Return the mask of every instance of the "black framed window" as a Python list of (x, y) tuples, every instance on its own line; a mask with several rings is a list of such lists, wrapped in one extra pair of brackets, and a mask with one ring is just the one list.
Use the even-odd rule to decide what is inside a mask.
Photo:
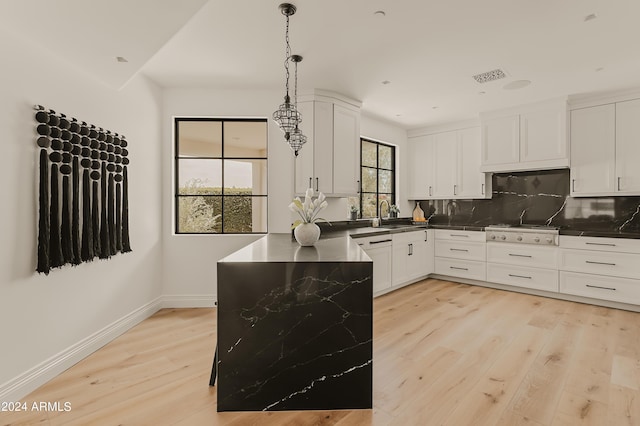
[(179, 234), (247, 234), (267, 232), (267, 139), (268, 128), (267, 119), (174, 118), (175, 148), (175, 232)]
[[(395, 147), (384, 143), (365, 139), (361, 139), (361, 181), (360, 204), (360, 214), (362, 218), (370, 218), (378, 216), (380, 202), (385, 199), (390, 205), (395, 204), (396, 197), (395, 172)], [(384, 212), (386, 214), (388, 206), (385, 205)]]

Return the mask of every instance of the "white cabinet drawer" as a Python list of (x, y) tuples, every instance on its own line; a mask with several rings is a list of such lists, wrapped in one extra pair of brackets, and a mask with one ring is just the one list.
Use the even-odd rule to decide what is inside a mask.
[(471, 279), (484, 281), (486, 278), (486, 263), (477, 261), (452, 259), (436, 257), (435, 260), (435, 273), (437, 274)]
[(567, 236), (560, 236), (559, 242), (561, 248), (583, 249), (590, 250), (596, 250), (613, 252), (640, 253), (640, 240), (635, 239), (617, 238), (587, 237)]
[(514, 265), (518, 265), (551, 269), (558, 269), (558, 247), (541, 247), (533, 245), (502, 243), (487, 243), (487, 262), (493, 262)]
[(394, 244), (399, 243), (399, 244), (416, 242), (417, 241), (427, 241), (429, 233), (427, 229), (422, 229), (422, 230), (403, 232), (392, 234), (391, 236), (387, 235), (390, 239), (392, 237)]
[(631, 279), (608, 277), (586, 274), (562, 271), (560, 274), (560, 292), (573, 295), (624, 303), (640, 305), (640, 281)]
[(359, 238), (354, 239), (363, 249), (367, 250), (382, 247), (387, 247), (392, 245), (392, 236), (387, 234), (388, 235), (382, 235), (369, 237)]
[(570, 249), (561, 249), (560, 262), (560, 269), (566, 271), (588, 273), (611, 276), (631, 278), (640, 278), (640, 255), (636, 254)]
[(486, 235), (484, 231), (461, 231), (453, 230), (435, 229), (435, 236), (436, 240), (450, 240), (465, 241), (486, 242)]
[(526, 288), (549, 291), (554, 292), (558, 292), (558, 271), (551, 269), (532, 268), (523, 266), (516, 266), (499, 264), (487, 263), (487, 281), (490, 282)]
[(484, 262), (486, 258), (486, 243), (448, 240), (438, 240), (435, 244), (435, 256), (440, 257), (463, 259), (482, 261)]

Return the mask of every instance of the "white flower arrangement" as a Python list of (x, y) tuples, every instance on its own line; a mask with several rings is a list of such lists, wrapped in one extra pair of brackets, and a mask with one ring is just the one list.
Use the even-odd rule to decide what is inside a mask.
[(314, 223), (320, 221), (328, 222), (327, 220), (316, 216), (324, 209), (328, 206), (325, 195), (321, 192), (319, 192), (317, 198), (313, 200), (314, 191), (312, 188), (308, 188), (305, 194), (305, 199), (303, 203), (299, 197), (295, 198), (288, 208), (299, 215), (301, 219), (296, 220), (292, 225), (292, 229), (297, 227), (299, 225), (306, 223)]

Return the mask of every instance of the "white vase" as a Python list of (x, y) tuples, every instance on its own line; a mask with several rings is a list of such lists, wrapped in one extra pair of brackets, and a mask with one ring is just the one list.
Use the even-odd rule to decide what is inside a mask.
[(304, 223), (297, 226), (294, 230), (294, 235), (297, 242), (302, 246), (312, 246), (319, 240), (320, 234), (320, 228), (314, 223)]

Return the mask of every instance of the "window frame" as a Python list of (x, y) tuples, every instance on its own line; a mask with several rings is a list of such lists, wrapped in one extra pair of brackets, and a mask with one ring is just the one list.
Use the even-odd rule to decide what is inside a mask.
[[(268, 197), (269, 187), (268, 179), (269, 159), (269, 150), (268, 143), (269, 123), (267, 118), (241, 118), (174, 116), (173, 124), (174, 142), (174, 158), (173, 162), (174, 170), (174, 199), (173, 203), (174, 213), (174, 235), (205, 235), (209, 236), (226, 235), (264, 235), (268, 234), (269, 225), (268, 210), (269, 201)], [(225, 160), (265, 160), (267, 167), (267, 173), (265, 177), (265, 194), (250, 195), (251, 198), (264, 198), (266, 214), (265, 232), (224, 232), (225, 198), (234, 197), (241, 197), (241, 195), (225, 195)], [(179, 152), (179, 122), (221, 122), (221, 153), (219, 157), (193, 156), (180, 156)], [(180, 168), (180, 161), (185, 159), (206, 160), (221, 160), (221, 193), (200, 195), (192, 194), (180, 194), (179, 188)], [(221, 232), (184, 232), (179, 230), (179, 199), (190, 197), (220, 198)], [(225, 156), (225, 122), (254, 122), (265, 123), (265, 136), (266, 144), (265, 157), (253, 157)]]
[[(397, 170), (396, 157), (397, 159), (397, 146), (384, 142), (361, 137), (360, 140), (360, 182), (363, 183), (363, 169), (376, 169), (376, 192), (364, 191), (364, 186), (361, 186), (359, 197), (359, 218), (363, 220), (363, 200), (365, 194), (375, 194), (376, 204), (376, 217), (378, 217), (379, 209), (380, 186), (379, 171), (382, 170), (391, 172), (392, 176), (392, 191), (390, 194), (390, 199), (389, 206), (395, 204), (396, 204), (397, 192), (396, 184)], [(363, 165), (362, 152), (364, 142), (376, 145), (376, 167), (368, 166)], [(391, 169), (380, 167), (380, 146), (391, 148), (392, 156), (391, 161), (392, 167)], [(382, 194), (389, 194), (388, 191)]]

